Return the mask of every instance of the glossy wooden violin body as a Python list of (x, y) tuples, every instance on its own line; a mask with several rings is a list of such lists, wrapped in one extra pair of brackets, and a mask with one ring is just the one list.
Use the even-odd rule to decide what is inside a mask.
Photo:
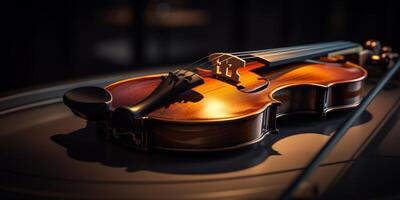
[[(123, 80), (105, 87), (105, 91), (90, 92), (91, 88), (73, 90), (65, 94), (64, 101), (78, 116), (104, 124), (106, 132), (116, 141), (123, 144), (144, 149), (151, 148), (182, 151), (214, 151), (234, 149), (257, 143), (269, 134), (277, 134), (276, 118), (284, 115), (308, 112), (325, 114), (333, 110), (356, 107), (362, 99), (363, 82), (367, 75), (367, 71), (358, 65), (343, 59), (349, 52), (353, 54), (355, 49), (359, 50), (359, 45), (346, 45), (341, 43), (341, 48), (320, 45), (318, 51), (307, 51), (307, 47), (300, 48), (288, 51), (284, 49), (271, 51), (261, 54), (257, 52), (245, 55), (252, 58), (246, 60), (232, 54), (213, 54), (208, 57), (212, 70), (204, 69), (199, 65), (196, 69), (189, 72), (185, 70), (179, 70), (169, 74), (159, 74)], [(180, 80), (183, 85), (190, 85), (178, 91), (170, 88), (179, 87)], [(182, 81), (178, 77), (184, 77)]]

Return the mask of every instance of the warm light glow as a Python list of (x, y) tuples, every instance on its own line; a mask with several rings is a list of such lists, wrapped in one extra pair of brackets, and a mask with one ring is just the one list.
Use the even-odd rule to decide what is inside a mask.
[(375, 41), (372, 41), (371, 45), (372, 47), (376, 47), (376, 45), (377, 45)]
[(135, 112), (139, 111), (139, 107), (132, 107), (129, 109), (133, 112)]
[(205, 103), (206, 106), (205, 107), (203, 110), (204, 114), (209, 117), (214, 118), (220, 118), (227, 117), (228, 115), (226, 104), (222, 101), (218, 99), (210, 98), (212, 99), (208, 99)]
[(371, 58), (374, 60), (380, 60), (380, 56), (378, 55), (373, 55)]

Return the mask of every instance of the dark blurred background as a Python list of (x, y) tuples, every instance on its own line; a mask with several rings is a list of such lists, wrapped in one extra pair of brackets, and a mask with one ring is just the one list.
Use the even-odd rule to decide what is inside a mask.
[(0, 93), (14, 92), (24, 88), (47, 84), (53, 84), (62, 81), (133, 70), (148, 70), (164, 66), (186, 64), (215, 51), (242, 51), (333, 40), (349, 40), (361, 43), (370, 38), (374, 38), (392, 46), (398, 52), (400, 45), (400, 31), (396, 26), (400, 25), (399, 9), (397, 1), (377, 1), (373, 3), (343, 0), (307, 1), (284, 0), (278, 1), (234, 0), (230, 1), (224, 0), (214, 1), (152, 0), (148, 1), (132, 0), (95, 0), (80, 1), (74, 0), (47, 1), (8, 1), (2, 5), (4, 22), (2, 25), (5, 55), (2, 65)]

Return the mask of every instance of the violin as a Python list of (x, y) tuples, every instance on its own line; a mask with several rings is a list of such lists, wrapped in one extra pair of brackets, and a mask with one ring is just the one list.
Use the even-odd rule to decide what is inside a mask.
[(63, 97), (63, 101), (77, 116), (100, 124), (107, 138), (118, 143), (143, 150), (156, 149), (179, 151), (220, 151), (240, 148), (258, 143), (269, 134), (278, 134), (277, 118), (294, 113), (317, 113), (324, 115), (331, 111), (356, 107), (363, 98), (363, 85), (368, 73), (361, 65), (371, 57), (372, 48), (364, 48), (356, 43), (344, 41), (321, 43), (254, 51), (227, 53), (214, 53), (184, 68), (164, 74), (157, 74), (127, 79), (110, 84), (104, 88), (96, 87), (81, 87), (66, 92)]

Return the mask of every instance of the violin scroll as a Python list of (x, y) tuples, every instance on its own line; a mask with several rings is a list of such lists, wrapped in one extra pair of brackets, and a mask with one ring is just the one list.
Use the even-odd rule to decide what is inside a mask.
[(374, 65), (379, 67), (383, 69), (387, 69), (392, 68), (399, 56), (399, 54), (397, 53), (392, 52), (392, 48), (389, 46), (382, 46), (380, 42), (376, 40), (369, 40), (365, 43), (364, 47), (366, 56), (365, 60), (365, 64)]

